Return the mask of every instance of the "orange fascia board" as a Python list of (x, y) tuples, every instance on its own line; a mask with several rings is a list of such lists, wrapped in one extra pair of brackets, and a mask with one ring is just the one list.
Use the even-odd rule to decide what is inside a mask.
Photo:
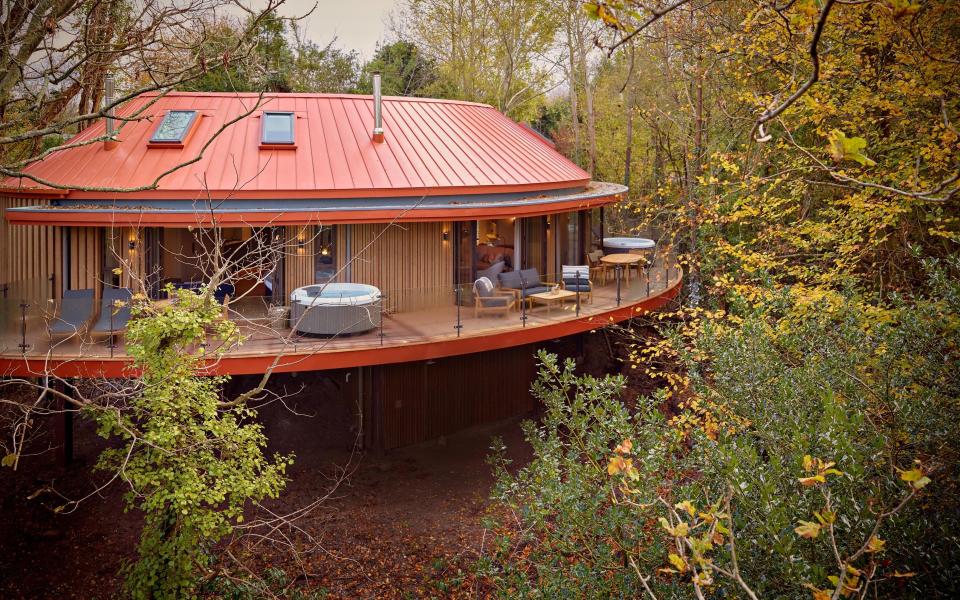
[[(220, 199), (243, 200), (377, 198), (512, 193), (516, 192), (549, 191), (568, 188), (581, 188), (590, 183), (589, 179), (560, 182), (506, 185), (432, 187), (388, 188), (359, 188), (320, 190), (198, 190), (169, 190), (161, 189), (132, 192), (109, 192), (80, 190), (56, 191), (57, 195), (75, 200), (100, 200), (116, 198), (126, 200), (189, 200)], [(12, 188), (7, 191), (0, 190), (6, 196), (35, 196), (40, 193), (53, 193), (46, 190), (29, 190)], [(283, 149), (297, 149), (286, 145)]]
[(72, 190), (51, 188), (0, 188), (0, 196), (23, 198), (35, 198), (39, 197), (64, 198), (68, 196)]
[(195, 213), (152, 211), (129, 211), (97, 212), (75, 211), (65, 208), (7, 211), (6, 218), (11, 224), (28, 225), (97, 226), (181, 227), (218, 225), (223, 227), (299, 225), (316, 223), (337, 224), (392, 222), (428, 222), (526, 217), (590, 209), (619, 202), (618, 194), (588, 199), (577, 199), (552, 203), (542, 203), (525, 206), (505, 206), (467, 207), (460, 209), (443, 208), (410, 210), (394, 208), (380, 210), (306, 211), (269, 211), (219, 213), (212, 222), (210, 215), (199, 211)]
[[(275, 373), (316, 371), (427, 360), (494, 350), (539, 342), (598, 329), (617, 322), (621, 322), (661, 308), (678, 295), (682, 285), (682, 279), (658, 295), (596, 315), (565, 321), (462, 337), (448, 337), (382, 347), (372, 347), (321, 352), (293, 352), (284, 354), (274, 369)], [(0, 373), (10, 376), (39, 376), (51, 372), (58, 376), (88, 378), (95, 377), (118, 378), (135, 376), (129, 358), (82, 358), (57, 360), (54, 356), (33, 358), (7, 355), (0, 357)], [(221, 375), (262, 374), (273, 366), (277, 355), (264, 353), (255, 355), (228, 354), (217, 360), (210, 360), (208, 375)]]

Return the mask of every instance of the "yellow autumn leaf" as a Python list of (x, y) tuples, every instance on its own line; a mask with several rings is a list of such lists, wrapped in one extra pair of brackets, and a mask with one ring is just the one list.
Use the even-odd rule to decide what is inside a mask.
[(875, 162), (863, 154), (863, 150), (867, 147), (867, 142), (864, 138), (858, 137), (848, 138), (845, 133), (835, 128), (829, 133), (827, 149), (835, 163), (839, 163), (845, 160), (852, 160), (864, 166), (872, 166), (876, 164)]
[(612, 476), (617, 474), (621, 472), (625, 467), (625, 462), (623, 458), (619, 456), (615, 456), (610, 458), (607, 466), (607, 470), (608, 474)]
[(886, 542), (880, 538), (876, 536), (872, 536), (868, 542), (866, 552), (871, 553), (878, 553), (884, 551)]
[(112, 273), (119, 276), (120, 275), (122, 275), (123, 270), (121, 267), (117, 267), (113, 269), (112, 268)]
[(633, 440), (627, 439), (622, 442), (615, 448), (615, 452), (622, 454), (629, 454), (632, 450), (633, 446), (632, 441)]
[(668, 556), (670, 563), (681, 573), (686, 572), (687, 568), (687, 563), (678, 555), (671, 552)]
[(830, 600), (831, 596), (829, 592), (825, 590), (820, 589), (808, 583), (803, 586), (811, 591), (814, 600)]
[(686, 500), (676, 504), (675, 507), (678, 510), (684, 511), (688, 513), (691, 518), (696, 514), (696, 509), (694, 506), (689, 500)]
[(930, 477), (925, 476), (920, 468), (916, 468), (901, 472), (900, 478), (909, 484), (915, 489), (920, 490), (931, 482)]
[(800, 520), (800, 525), (793, 530), (803, 538), (812, 539), (818, 537), (821, 530), (821, 525), (817, 523), (808, 521)]
[(800, 478), (798, 479), (799, 483), (805, 487), (811, 487), (821, 483), (825, 482), (825, 477), (822, 475), (815, 475), (813, 476)]

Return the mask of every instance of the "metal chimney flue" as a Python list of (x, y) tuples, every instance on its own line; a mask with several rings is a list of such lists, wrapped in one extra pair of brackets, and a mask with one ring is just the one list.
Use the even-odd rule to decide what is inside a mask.
[(115, 89), (115, 82), (114, 77), (111, 73), (107, 73), (104, 77), (104, 97), (103, 102), (105, 107), (107, 107), (105, 118), (105, 132), (109, 139), (104, 141), (106, 149), (114, 148), (116, 131), (114, 115), (114, 110), (110, 105), (114, 103)]
[(373, 88), (374, 116), (373, 141), (381, 144), (384, 140), (384, 131), (382, 125), (382, 104), (381, 75), (378, 71), (373, 74)]

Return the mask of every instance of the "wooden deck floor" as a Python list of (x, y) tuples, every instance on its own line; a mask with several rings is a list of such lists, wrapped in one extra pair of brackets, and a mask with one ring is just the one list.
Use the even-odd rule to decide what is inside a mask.
[[(474, 316), (473, 306), (462, 306), (459, 311), (454, 301), (418, 310), (383, 315), (382, 326), (361, 334), (324, 338), (301, 335), (288, 328), (269, 325), (267, 317), (267, 305), (260, 299), (248, 298), (231, 305), (230, 318), (238, 323), (245, 338), (242, 344), (229, 350), (229, 358), (289, 355), (314, 355), (356, 350), (372, 350), (420, 344), (448, 342), (493, 335), (502, 335), (504, 344), (509, 346), (511, 332), (529, 338), (531, 331), (547, 326), (597, 317), (592, 327), (600, 327), (606, 323), (601, 317), (620, 307), (628, 307), (665, 293), (677, 285), (680, 274), (676, 267), (669, 271), (656, 267), (650, 271), (650, 280), (634, 275), (630, 282), (621, 281), (619, 305), (615, 281), (595, 286), (592, 302), (581, 301), (579, 315), (574, 301), (550, 308), (538, 306), (504, 315)], [(47, 333), (46, 320), (40, 313), (30, 313), (25, 320), (20, 318), (15, 306), (7, 306), (6, 325), (0, 338), (0, 359), (60, 360), (127, 360), (122, 339), (118, 339), (112, 348), (107, 340), (94, 341), (76, 336), (53, 341)], [(25, 338), (27, 349), (19, 347)], [(378, 313), (373, 320), (379, 324)]]

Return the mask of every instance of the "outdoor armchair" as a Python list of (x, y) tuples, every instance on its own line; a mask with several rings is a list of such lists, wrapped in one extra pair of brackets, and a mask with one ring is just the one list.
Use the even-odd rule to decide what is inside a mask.
[(493, 284), (488, 277), (481, 277), (474, 282), (475, 312), (475, 318), (485, 313), (506, 314), (513, 310), (517, 302), (514, 292), (509, 290), (501, 290), (495, 289)]
[(106, 288), (103, 292), (99, 317), (89, 332), (92, 336), (111, 337), (124, 332), (130, 318), (132, 293), (130, 289), (124, 288)]
[(578, 292), (588, 302), (592, 302), (592, 292), (593, 286), (590, 277), (590, 269), (588, 265), (562, 265), (562, 281), (563, 289), (574, 292)]
[(81, 289), (77, 290), (64, 290), (58, 313), (48, 323), (48, 332), (51, 337), (64, 337), (76, 335), (82, 335), (87, 328), (94, 312), (94, 306), (95, 294), (93, 289)]

